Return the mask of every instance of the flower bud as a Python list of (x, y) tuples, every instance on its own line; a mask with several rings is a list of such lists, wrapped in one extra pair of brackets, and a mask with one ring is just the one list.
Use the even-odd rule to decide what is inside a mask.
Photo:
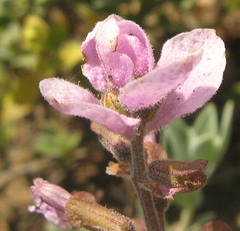
[(124, 162), (128, 163), (129, 162), (131, 158), (130, 153), (130, 141), (124, 137), (120, 135), (118, 135), (109, 130), (103, 126), (95, 122), (92, 122), (91, 124), (91, 128), (95, 133), (99, 135), (99, 139), (102, 144), (108, 151), (112, 153), (115, 158), (120, 162)]
[(125, 20), (119, 16), (115, 15), (110, 15), (108, 18), (101, 22), (97, 23), (93, 31), (89, 33), (86, 39), (82, 44), (81, 48), (86, 60), (86, 64), (84, 64), (82, 69), (83, 73), (89, 80), (95, 88), (100, 91), (109, 92), (113, 89), (118, 89), (134, 79), (138, 78), (151, 71), (154, 65), (154, 60), (152, 48), (148, 38), (146, 34), (140, 26), (133, 22), (128, 20)]
[(36, 178), (34, 181), (34, 186), (30, 186), (30, 193), (32, 198), (33, 196), (34, 200), (34, 205), (28, 207), (29, 212), (36, 212), (44, 215), (47, 220), (52, 223), (56, 226), (63, 229), (71, 229), (72, 225), (68, 222), (65, 213), (65, 206), (68, 199), (70, 198), (71, 194), (69, 193), (64, 189), (59, 186), (52, 184), (47, 181), (46, 181), (41, 178)]
[(96, 230), (109, 231), (107, 230), (116, 231), (134, 231), (134, 226), (132, 222), (127, 218), (117, 213), (112, 210), (110, 210), (105, 207), (100, 205), (96, 202), (95, 198), (91, 193), (85, 192), (78, 192), (70, 197), (66, 205), (66, 211), (67, 217), (70, 223), (75, 227), (85, 227), (91, 230)]

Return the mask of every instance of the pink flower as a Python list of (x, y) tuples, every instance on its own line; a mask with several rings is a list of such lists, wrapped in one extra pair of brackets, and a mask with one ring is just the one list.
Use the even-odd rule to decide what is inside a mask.
[(36, 178), (34, 181), (34, 186), (31, 186), (30, 191), (31, 197), (34, 198), (34, 204), (36, 205), (29, 206), (28, 209), (31, 212), (36, 212), (44, 215), (47, 220), (52, 223), (56, 226), (63, 229), (68, 229), (68, 230), (72, 228), (72, 226), (67, 220), (65, 213), (65, 209), (66, 203), (71, 196), (71, 194), (69, 193), (64, 189), (54, 184), (49, 183), (49, 182), (44, 180), (41, 178)]
[(101, 124), (111, 131), (129, 138), (136, 133), (141, 121), (136, 112), (158, 105), (157, 111), (147, 122), (145, 129), (145, 134), (164, 126), (176, 118), (193, 112), (204, 105), (216, 92), (222, 81), (223, 73), (226, 64), (224, 43), (215, 33), (213, 29), (196, 29), (190, 32), (180, 34), (169, 40), (164, 44), (161, 56), (155, 67), (152, 49), (148, 38), (144, 31), (134, 22), (123, 19), (116, 15), (110, 15), (107, 19), (96, 24), (95, 28), (88, 35), (81, 48), (86, 60), (82, 68), (83, 73), (97, 90), (105, 93), (111, 93), (115, 95), (107, 99), (113, 106), (106, 105), (93, 96), (89, 91), (63, 80), (52, 78), (41, 81), (40, 86), (41, 93), (48, 102), (58, 110), (66, 114), (84, 117)]

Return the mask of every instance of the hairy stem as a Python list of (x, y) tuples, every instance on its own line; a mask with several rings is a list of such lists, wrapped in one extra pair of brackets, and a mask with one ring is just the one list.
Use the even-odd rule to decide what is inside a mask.
[(157, 216), (159, 215), (159, 211), (157, 212), (153, 198), (153, 196), (151, 192), (146, 190), (145, 189), (141, 187), (140, 183), (143, 177), (143, 174), (147, 166), (143, 148), (143, 137), (142, 132), (139, 132), (134, 138), (131, 142), (131, 153), (132, 157), (131, 164), (131, 180), (133, 184), (140, 201), (142, 207), (145, 220), (147, 228), (148, 231), (164, 231), (164, 208), (162, 209), (162, 213), (161, 217)]

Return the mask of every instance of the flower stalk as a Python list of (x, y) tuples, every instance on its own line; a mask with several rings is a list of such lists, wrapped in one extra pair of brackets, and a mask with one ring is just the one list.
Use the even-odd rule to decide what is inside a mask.
[[(221, 83), (224, 69), (226, 64), (224, 43), (215, 33), (213, 29), (196, 29), (190, 32), (182, 33), (169, 40), (164, 45), (160, 57), (155, 66), (153, 51), (148, 37), (142, 28), (134, 22), (126, 20), (116, 15), (111, 15), (103, 21), (97, 23), (93, 31), (89, 33), (81, 48), (86, 61), (81, 70), (95, 89), (101, 92), (100, 100), (89, 91), (79, 86), (57, 78), (44, 79), (40, 83), (40, 91), (49, 104), (64, 114), (83, 117), (92, 121), (92, 130), (96, 132), (105, 148), (111, 152), (118, 163), (110, 163), (107, 173), (130, 179), (139, 198), (143, 210), (147, 231), (165, 231), (165, 211), (168, 206), (168, 201), (174, 199), (175, 193), (186, 193), (196, 190), (204, 185), (207, 179), (203, 171), (207, 164), (206, 160), (199, 159), (190, 163), (181, 161), (168, 160), (167, 155), (163, 148), (154, 141), (155, 132), (175, 119), (193, 112), (204, 105), (217, 91)], [(94, 198), (85, 193), (78, 194), (70, 197), (69, 193), (54, 185), (41, 180), (41, 187), (32, 187), (32, 196), (38, 199), (38, 203), (29, 211), (42, 213), (51, 222), (58, 226), (67, 228), (84, 226), (92, 230), (114, 230), (113, 227), (118, 224), (117, 230), (132, 231), (139, 231), (144, 229), (145, 225), (135, 227), (131, 221), (116, 213), (108, 210), (96, 203)]]
[(155, 207), (154, 205), (153, 196), (151, 192), (143, 188), (140, 183), (142, 181), (143, 175), (145, 171), (147, 166), (146, 159), (143, 148), (143, 134), (141, 131), (136, 133), (138, 134), (132, 139), (131, 144), (131, 155), (132, 157), (130, 166), (131, 172), (130, 177), (131, 175), (131, 180), (140, 201), (142, 208), (147, 228), (148, 231), (162, 231), (166, 230), (160, 224), (160, 222), (164, 223), (164, 221), (160, 221)]

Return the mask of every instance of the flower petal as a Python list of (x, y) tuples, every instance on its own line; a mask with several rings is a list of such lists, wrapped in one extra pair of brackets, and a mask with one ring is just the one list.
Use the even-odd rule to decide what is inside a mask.
[(97, 53), (96, 48), (96, 44), (95, 37), (98, 30), (102, 22), (98, 22), (92, 32), (89, 33), (84, 41), (81, 46), (82, 53), (83, 53), (86, 60), (86, 62), (82, 67), (82, 71), (83, 75), (87, 77), (95, 89), (99, 90), (100, 91), (104, 91), (107, 87), (107, 81), (105, 72), (102, 66)]
[(133, 78), (133, 63), (131, 59), (127, 55), (116, 52), (116, 49), (118, 40), (119, 30), (118, 21), (123, 19), (121, 17), (114, 15), (110, 15), (108, 18), (101, 22), (99, 22), (91, 33), (89, 33), (86, 39), (83, 43), (81, 47), (87, 62), (83, 66), (82, 70), (84, 75), (87, 77), (94, 87), (96, 89), (100, 91), (109, 91), (112, 87), (117, 86), (123, 86), (129, 81)]
[(33, 196), (34, 200), (34, 205), (28, 207), (29, 212), (34, 212), (38, 213), (43, 214), (48, 221), (52, 223), (56, 226), (63, 229), (71, 229), (72, 225), (68, 222), (66, 216), (64, 212), (65, 210), (65, 206), (67, 201), (71, 196), (71, 194), (69, 193), (64, 189), (57, 185), (51, 183), (42, 179), (43, 178), (38, 178), (34, 179), (34, 184), (35, 185), (30, 187), (30, 193), (32, 198)]
[(83, 117), (91, 120), (101, 124), (107, 128), (115, 133), (122, 135), (129, 138), (133, 135), (138, 127), (140, 120), (138, 119), (128, 117), (105, 107), (101, 106), (99, 101), (87, 90), (80, 87), (67, 81), (55, 78), (49, 78), (51, 79), (46, 79), (40, 82), (40, 89), (43, 96), (49, 103), (52, 106), (56, 109), (65, 114)]
[(110, 15), (107, 19), (97, 24), (93, 31), (89, 33), (86, 39), (81, 46), (82, 50), (87, 62), (83, 67), (83, 73), (90, 81), (97, 90), (104, 91), (108, 91), (114, 88), (122, 87), (130, 81), (149, 72), (154, 67), (154, 59), (151, 45), (147, 36), (141, 27), (131, 21), (125, 20), (116, 15)]
[(194, 68), (199, 62), (203, 51), (199, 50), (192, 55), (185, 58), (184, 59), (160, 66), (155, 69), (147, 74), (143, 77), (133, 81), (129, 82), (124, 88), (120, 89), (119, 99), (129, 108), (140, 109), (152, 106), (160, 101), (172, 90), (178, 86), (186, 80), (191, 72)]
[(161, 66), (169, 62), (180, 59), (185, 56), (194, 52), (199, 49), (203, 49), (203, 55), (201, 61), (194, 69), (184, 83), (170, 93), (159, 109), (155, 118), (152, 122), (148, 124), (147, 131), (150, 131), (166, 125), (174, 119), (193, 112), (204, 105), (216, 92), (222, 81), (223, 73), (226, 64), (224, 43), (220, 38), (216, 36), (215, 31), (211, 29), (196, 29), (192, 31), (180, 34), (169, 40), (164, 44), (161, 57), (157, 65)]
[(140, 26), (133, 22), (129, 20), (121, 20), (119, 23), (120, 33), (118, 37), (118, 44), (117, 51), (121, 53), (126, 54), (130, 57), (134, 64), (134, 76), (135, 78), (143, 75), (149, 72), (153, 69), (154, 65), (154, 60), (152, 47), (151, 45), (148, 37), (144, 31)]
[(96, 35), (96, 49), (100, 59), (106, 75), (106, 79), (109, 79), (109, 87), (111, 83), (113, 87), (114, 86), (119, 87), (126, 85), (125, 84), (133, 79), (133, 69), (134, 67), (133, 62), (130, 57), (117, 51), (118, 43), (118, 39), (120, 31), (119, 24), (118, 26), (118, 21), (123, 20), (123, 19), (115, 15), (111, 15), (102, 22), (100, 26)]
[[(71, 194), (61, 187), (57, 185), (49, 183), (49, 182), (44, 180), (41, 178), (37, 178), (35, 179), (34, 180), (34, 186), (32, 186), (30, 187), (30, 191), (31, 197), (36, 198), (36, 204), (38, 204), (42, 201), (48, 204), (50, 206), (56, 209), (63, 211), (67, 200), (68, 200), (71, 195)], [(39, 201), (39, 197), (40, 199), (41, 201)]]

